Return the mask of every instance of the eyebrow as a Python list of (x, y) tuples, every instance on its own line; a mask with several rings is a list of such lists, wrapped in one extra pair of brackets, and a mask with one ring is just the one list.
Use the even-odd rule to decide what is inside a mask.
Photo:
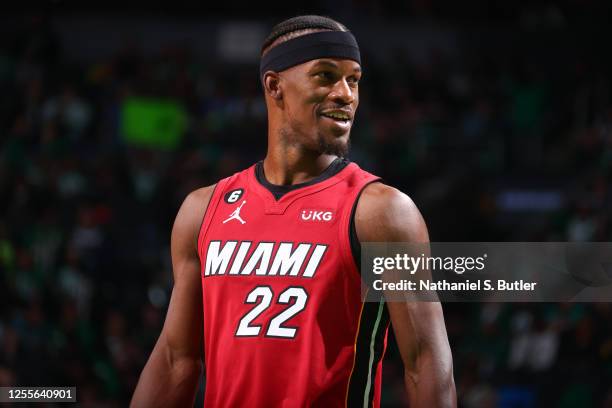
[[(333, 68), (339, 68), (337, 63), (334, 62), (329, 60), (319, 60), (315, 65), (315, 67), (322, 66), (320, 65), (327, 66)], [(354, 72), (360, 72), (362, 71), (360, 67), (358, 65), (356, 68), (355, 66)]]

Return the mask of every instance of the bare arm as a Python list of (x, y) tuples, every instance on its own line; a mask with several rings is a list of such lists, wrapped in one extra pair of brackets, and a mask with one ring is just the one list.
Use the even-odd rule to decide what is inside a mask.
[[(456, 407), (456, 394), (453, 375), (452, 357), (447, 337), (441, 305), (434, 302), (408, 302), (387, 302), (389, 314), (404, 366), (404, 374), (405, 384), (409, 395), (410, 407)], [(376, 182), (366, 187), (358, 203), (355, 218), (357, 233), (361, 242), (413, 242), (428, 243), (429, 239), (425, 223), (419, 211), (410, 198), (397, 190)]]
[(213, 190), (212, 186), (197, 190), (188, 195), (178, 213), (173, 227), (171, 239), (171, 248), (174, 283), (168, 311), (162, 331), (149, 359), (142, 372), (131, 402), (131, 408), (168, 407), (180, 407), (193, 406), (199, 378), (202, 371), (201, 348), (203, 322), (202, 317), (202, 296), (199, 258), (197, 252), (197, 239), (202, 220)]

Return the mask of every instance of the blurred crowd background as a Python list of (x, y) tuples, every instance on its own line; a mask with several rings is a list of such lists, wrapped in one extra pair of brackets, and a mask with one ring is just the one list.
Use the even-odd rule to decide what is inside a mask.
[[(458, 2), (427, 0), (372, 2), (365, 0), (345, 0), (335, 4), (319, 1), (296, 10), (279, 2), (276, 16), (262, 11), (247, 15), (238, 3), (232, 14), (210, 14), (194, 5), (150, 9), (148, 14), (128, 5), (127, 14), (54, 7), (1, 17), (0, 69), (0, 386), (19, 385), (77, 386), (81, 406), (125, 407), (162, 326), (172, 283), (169, 253), (170, 230), (177, 210), (187, 193), (242, 169), (263, 158), (266, 146), (266, 111), (258, 79), (257, 47), (274, 23), (307, 10), (338, 18), (355, 32), (362, 46), (365, 73), (360, 88), (361, 102), (352, 136), (351, 159), (410, 195), (424, 213), (432, 241), (611, 241), (612, 111), (610, 4), (595, 0), (571, 0), (555, 2)], [(612, 407), (612, 307), (606, 303), (455, 304), (444, 304), (460, 407)], [(391, 338), (384, 371), (383, 407), (405, 405), (401, 362)]]

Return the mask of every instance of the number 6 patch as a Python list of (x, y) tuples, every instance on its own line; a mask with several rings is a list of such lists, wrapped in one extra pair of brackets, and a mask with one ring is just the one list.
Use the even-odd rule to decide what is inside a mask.
[(224, 195), (224, 200), (225, 202), (230, 204), (234, 203), (239, 200), (242, 196), (244, 192), (244, 189), (240, 188), (230, 191)]

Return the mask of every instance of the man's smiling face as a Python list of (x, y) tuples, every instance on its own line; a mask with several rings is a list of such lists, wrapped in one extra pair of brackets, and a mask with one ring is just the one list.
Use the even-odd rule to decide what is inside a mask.
[(294, 143), (299, 143), (309, 150), (315, 150), (321, 153), (345, 156), (348, 151), (350, 132), (359, 101), (358, 84), (361, 77), (361, 67), (357, 62), (348, 59), (330, 58), (322, 58), (313, 60), (293, 67), (279, 73), (280, 83), (283, 90), (283, 114), (284, 128), (288, 132)]

